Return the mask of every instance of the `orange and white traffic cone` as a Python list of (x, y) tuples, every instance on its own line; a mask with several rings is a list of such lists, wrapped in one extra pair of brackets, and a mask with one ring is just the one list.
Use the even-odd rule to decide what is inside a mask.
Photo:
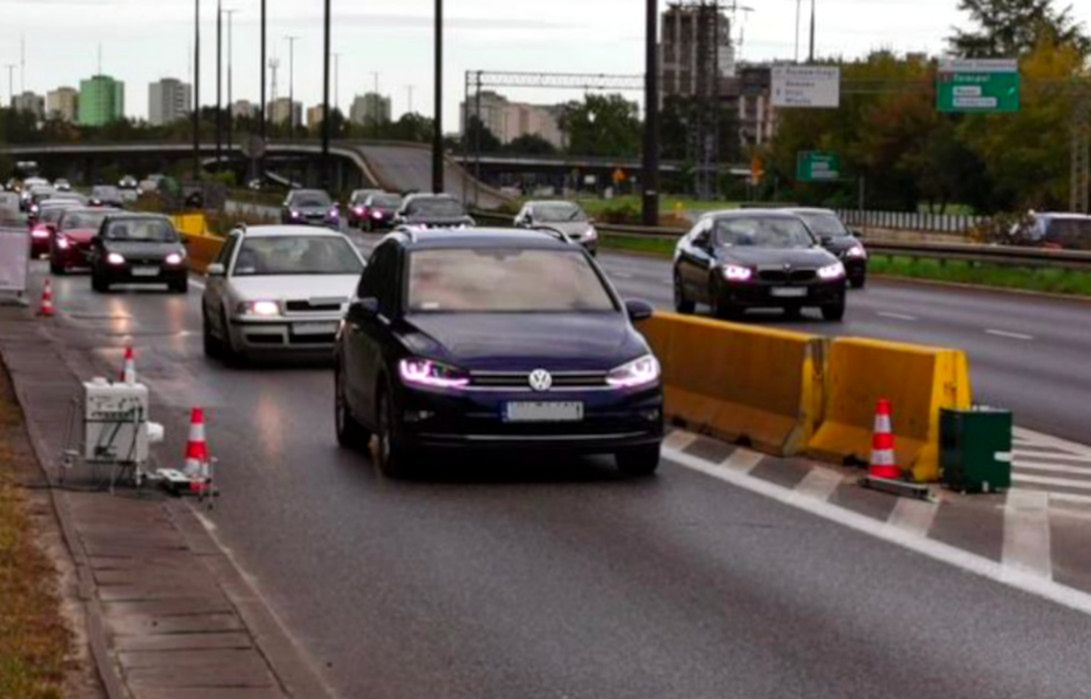
[(136, 384), (135, 352), (131, 345), (127, 345), (125, 351), (123, 368), (121, 374), (121, 379), (125, 384)]
[(209, 453), (206, 440), (204, 413), (203, 408), (193, 408), (191, 413), (190, 430), (186, 448), (185, 461), (183, 472), (191, 481), (190, 487), (191, 491), (199, 493), (203, 492), (209, 487)]
[(877, 405), (874, 425), (873, 444), (869, 470), (869, 477), (876, 478), (898, 480), (902, 478), (902, 470), (896, 465), (895, 450), (895, 439), (892, 430), (892, 407), (890, 401), (885, 398), (880, 398)]
[(54, 316), (55, 309), (54, 309), (52, 288), (51, 279), (47, 278), (44, 283), (39, 311), (38, 315), (45, 317), (50, 317)]

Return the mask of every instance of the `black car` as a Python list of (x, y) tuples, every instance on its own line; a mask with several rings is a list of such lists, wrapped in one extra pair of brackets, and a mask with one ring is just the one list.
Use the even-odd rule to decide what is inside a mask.
[(663, 399), (659, 363), (631, 321), (649, 317), (652, 308), (639, 300), (623, 303), (594, 261), (583, 249), (540, 232), (505, 230), (423, 231), (412, 229), (389, 234), (374, 250), (335, 342), (337, 439), (344, 446), (362, 446), (376, 433), (379, 465), (387, 474), (401, 473), (421, 450), (483, 449), (613, 454), (620, 470), (633, 475), (651, 474), (658, 465), (663, 429)]
[(315, 189), (296, 189), (290, 191), (282, 205), (280, 220), (284, 224), (311, 225), (324, 226), (336, 229), (340, 228), (340, 211), (338, 206), (326, 191)]
[(852, 287), (857, 289), (865, 287), (867, 274), (868, 256), (866, 249), (856, 233), (849, 230), (834, 210), (813, 208), (794, 208), (788, 210), (802, 218), (824, 247), (839, 258), (845, 266), (848, 279)]
[(845, 312), (846, 282), (845, 266), (833, 254), (824, 249), (799, 217), (783, 210), (741, 210), (707, 214), (679, 242), (675, 251), (673, 279), (675, 307), (681, 313), (692, 313), (698, 301), (710, 305), (718, 318), (736, 318), (749, 308), (782, 308), (789, 314), (798, 314), (803, 307), (819, 307), (826, 320), (840, 320)]
[(391, 227), (395, 216), (402, 203), (402, 197), (397, 194), (381, 192), (370, 194), (352, 205), (350, 211), (350, 224), (355, 225), (367, 231), (381, 230)]
[(184, 294), (188, 289), (188, 274), (185, 249), (169, 218), (160, 215), (120, 213), (104, 217), (97, 234), (92, 238), (89, 258), (92, 286), (96, 292), (107, 292), (113, 283), (166, 284), (171, 291)]
[(432, 228), (457, 228), (474, 226), (475, 222), (458, 199), (448, 194), (410, 194), (404, 199), (393, 220), (393, 226), (402, 226)]

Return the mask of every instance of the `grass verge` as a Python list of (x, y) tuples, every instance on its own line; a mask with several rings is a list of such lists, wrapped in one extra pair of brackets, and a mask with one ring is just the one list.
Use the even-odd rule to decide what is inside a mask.
[[(869, 273), (894, 277), (956, 283), (997, 288), (1091, 297), (1091, 273), (1057, 268), (1040, 268), (1014, 267), (982, 263), (976, 264), (960, 261), (945, 261), (876, 255), (869, 262)], [(675, 247), (675, 240), (662, 238), (603, 234), (600, 243), (603, 249), (671, 257)]]
[(16, 469), (28, 465), (19, 463), (31, 458), (28, 447), (16, 448), (16, 440), (26, 440), (21, 412), (16, 405), (5, 370), (0, 366), (0, 697), (17, 697), (29, 699), (62, 698), (71, 636), (61, 615), (56, 570), (38, 544), (25, 494), (14, 481)]

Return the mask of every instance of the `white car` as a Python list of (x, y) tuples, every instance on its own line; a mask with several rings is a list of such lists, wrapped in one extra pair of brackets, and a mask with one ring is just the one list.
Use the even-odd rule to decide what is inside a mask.
[(365, 265), (362, 255), (345, 235), (327, 229), (294, 225), (267, 225), (236, 229), (228, 237), (218, 257), (206, 270), (207, 280), (202, 302), (204, 348), (207, 356), (228, 358), (267, 355), (306, 355), (331, 358), (336, 334), (345, 309), (354, 293)]

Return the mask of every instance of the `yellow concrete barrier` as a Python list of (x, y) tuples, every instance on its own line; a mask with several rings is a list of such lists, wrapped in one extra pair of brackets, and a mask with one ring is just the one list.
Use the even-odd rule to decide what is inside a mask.
[(185, 213), (172, 215), (171, 220), (176, 230), (183, 235), (188, 236), (205, 236), (210, 234), (207, 223), (207, 219), (203, 213)]
[(818, 422), (821, 407), (822, 367), (822, 340), (817, 336), (669, 314), (657, 313), (639, 326), (663, 365), (666, 411), (668, 419), (692, 429), (732, 441), (746, 440), (757, 449), (779, 455), (791, 455), (805, 448)]
[(876, 403), (882, 396), (892, 401), (897, 463), (904, 469), (909, 469), (917, 482), (931, 482), (939, 479), (939, 414), (941, 408), (969, 408), (972, 400), (968, 361), (964, 351), (854, 338), (838, 338), (830, 343), (827, 360), (825, 399), (822, 424), (810, 442), (809, 453), (818, 458), (838, 461), (857, 460), (865, 463), (869, 460)]
[(205, 217), (203, 213), (172, 214), (171, 219), (176, 230), (182, 235), (188, 254), (190, 268), (195, 271), (204, 272), (208, 265), (218, 256), (224, 240), (210, 231)]

